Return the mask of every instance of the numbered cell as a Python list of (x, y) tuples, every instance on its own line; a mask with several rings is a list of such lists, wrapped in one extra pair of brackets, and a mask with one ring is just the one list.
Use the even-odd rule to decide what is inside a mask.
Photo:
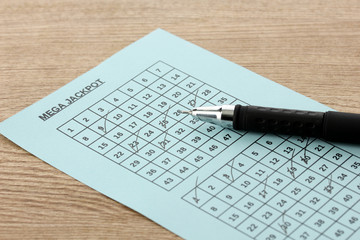
[(267, 148), (272, 150), (276, 148), (282, 143), (285, 141), (284, 139), (278, 136), (273, 134), (268, 133), (264, 135), (256, 141), (259, 144)]
[(225, 165), (217, 171), (214, 175), (216, 178), (228, 184), (230, 184), (234, 182), (240, 177), (242, 173), (231, 166)]
[(184, 113), (180, 112), (184, 110), (184, 108), (177, 104), (175, 105), (170, 108), (168, 112), (168, 116), (176, 120), (176, 121), (183, 122), (183, 119), (188, 115), (186, 114), (182, 114)]
[(214, 157), (221, 153), (226, 147), (226, 146), (218, 141), (214, 140), (215, 139), (210, 139), (210, 140), (203, 144), (199, 149), (204, 152), (208, 154), (213, 157)]
[[(359, 194), (354, 193), (354, 192), (349, 189), (345, 188), (343, 188), (336, 196), (336, 201), (337, 201), (342, 204), (349, 208), (352, 208), (353, 205), (359, 201)], [(359, 210), (354, 208), (354, 210)]]
[(308, 169), (309, 170), (304, 171), (300, 176), (297, 176), (297, 182), (299, 182), (303, 184), (312, 189), (316, 186), (323, 180), (323, 176), (320, 175), (315, 172)]
[(321, 213), (326, 216), (330, 217), (332, 220), (337, 221), (348, 209), (344, 206), (332, 200), (331, 200), (325, 204), (319, 211)]
[(268, 225), (270, 225), (275, 219), (279, 218), (282, 214), (283, 213), (279, 211), (270, 206), (265, 204), (255, 212), (252, 216), (264, 223)]
[(242, 136), (240, 134), (229, 129), (225, 129), (222, 131), (213, 138), (227, 146), (230, 146), (232, 144)]
[(315, 191), (311, 191), (300, 200), (301, 203), (309, 207), (314, 210), (319, 210), (329, 199), (329, 198), (323, 195), (322, 195)]
[(174, 68), (169, 65), (161, 61), (159, 61), (147, 69), (150, 72), (160, 77), (161, 77), (172, 70)]
[[(130, 132), (137, 135), (141, 135), (140, 134), (142, 131), (142, 130), (146, 124), (145, 122), (141, 120), (134, 116), (127, 119), (127, 120), (123, 122), (121, 126)], [(138, 133), (139, 131), (140, 133)]]
[(145, 86), (147, 86), (151, 84), (156, 81), (156, 80), (160, 78), (156, 75), (146, 70), (144, 71), (135, 77), (134, 76), (134, 81), (141, 84)]
[(105, 154), (105, 158), (106, 157), (111, 160), (117, 163), (120, 163), (131, 156), (132, 154), (131, 152), (122, 147), (117, 145), (118, 146), (116, 146)]
[(279, 193), (273, 197), (267, 204), (274, 207), (275, 208), (281, 212), (283, 212), (290, 208), (290, 207), (294, 205), (295, 201), (295, 200), (289, 197), (284, 194), (280, 193)]
[(193, 165), (199, 168), (203, 166), (213, 158), (209, 155), (199, 150), (194, 150), (190, 155), (186, 157), (186, 160)]
[(260, 163), (258, 163), (256, 164), (246, 172), (246, 174), (253, 178), (259, 180), (257, 181), (261, 182), (265, 181), (268, 177), (270, 175), (274, 172), (273, 170)]
[[(357, 189), (360, 190), (360, 189), (357, 188), (357, 186), (353, 186), (353, 187), (348, 186), (349, 182), (356, 178), (356, 175), (346, 169), (345, 169), (342, 167), (338, 167), (332, 174), (332, 179), (336, 182), (342, 185), (343, 186), (347, 186), (351, 189), (353, 190)], [(359, 191), (358, 193), (360, 193)]]
[(334, 171), (337, 167), (336, 165), (322, 158), (317, 161), (311, 166), (311, 170), (315, 171), (319, 174), (325, 177), (327, 176)]
[(233, 205), (243, 197), (245, 196), (245, 194), (237, 189), (229, 185), (217, 194), (216, 197), (225, 202), (231, 205)]
[(276, 170), (289, 161), (288, 159), (274, 152), (270, 152), (269, 154), (264, 157), (261, 161), (261, 163), (274, 170)]
[(109, 132), (116, 127), (116, 125), (108, 120), (107, 121), (107, 116), (103, 117), (105, 118), (101, 118), (90, 126), (89, 128), (101, 135), (107, 134)]
[(129, 100), (130, 98), (129, 96), (122, 92), (118, 90), (116, 90), (104, 98), (105, 101), (115, 106), (119, 106), (123, 103)]
[(117, 125), (119, 125), (124, 121), (130, 117), (130, 114), (118, 108), (115, 108), (114, 110), (110, 112), (106, 115), (106, 119)]
[(159, 97), (160, 95), (152, 90), (147, 88), (143, 90), (136, 95), (135, 98), (145, 104), (149, 104)]
[[(164, 94), (164, 96), (174, 101), (175, 102), (179, 102), (187, 96), (190, 94), (186, 91), (176, 86), (175, 86)], [(183, 108), (182, 106), (181, 109)]]
[(219, 218), (220, 220), (231, 226), (235, 228), (237, 226), (249, 216), (245, 213), (233, 207), (229, 207)]
[(267, 226), (259, 221), (252, 217), (249, 217), (242, 223), (237, 227), (237, 229), (245, 233), (251, 237), (255, 239), (255, 235), (256, 236), (264, 230)]
[(150, 181), (152, 181), (158, 177), (165, 172), (165, 170), (161, 168), (154, 164), (150, 163), (148, 164), (136, 173), (142, 176)]
[(94, 142), (89, 146), (91, 148), (97, 152), (103, 155), (104, 154), (111, 150), (113, 148), (114, 148), (116, 144), (109, 140), (103, 137), (101, 138), (100, 138)]
[(169, 134), (175, 137), (180, 140), (184, 138), (186, 136), (191, 132), (193, 131), (192, 129), (181, 123), (177, 123), (177, 124), (173, 126), (167, 131), (168, 133)]
[(131, 136), (131, 133), (122, 128), (118, 127), (116, 127), (109, 132), (104, 136), (108, 139), (112, 141), (117, 144), (119, 144), (126, 139)]
[(286, 212), (283, 212), (273, 224), (272, 222), (272, 227), (281, 232), (285, 235), (290, 235), (291, 237), (291, 233), (297, 229), (299, 227), (300, 223), (297, 221), (289, 217)]
[(243, 173), (244, 173), (253, 166), (256, 162), (250, 158), (242, 154), (239, 154), (228, 162), (227, 165), (236, 169)]
[[(178, 142), (179, 140), (173, 137), (166, 132), (164, 133), (163, 133), (157, 138), (153, 141), (151, 142), (155, 145), (160, 148), (164, 151), (168, 150), (170, 148)], [(161, 131), (159, 130), (158, 130), (159, 132)]]
[(172, 106), (176, 105), (175, 102), (174, 102), (169, 99), (165, 97), (161, 96), (162, 97), (157, 98), (150, 106), (158, 111), (163, 115), (167, 115), (169, 111)]
[(178, 142), (167, 151), (183, 159), (193, 152), (195, 149), (191, 146), (183, 142)]
[(330, 144), (318, 139), (316, 139), (308, 145), (306, 149), (319, 156), (323, 156), (324, 155), (330, 150), (333, 148), (333, 145)]
[(196, 91), (192, 93), (191, 93), (181, 100), (179, 103), (185, 109), (192, 109), (201, 106), (203, 106), (205, 102), (206, 101), (202, 99), (198, 97), (197, 96), (198, 92)]
[(87, 128), (75, 136), (74, 139), (83, 144), (87, 146), (88, 146), (95, 141), (101, 137), (100, 135), (90, 129)]
[(294, 135), (296, 136), (291, 136), (286, 140), (289, 141), (301, 147), (302, 148), (307, 148), (315, 139), (315, 138), (300, 136), (298, 136)]
[(307, 220), (307, 225), (312, 228), (319, 232), (323, 232), (329, 228), (334, 222), (334, 221), (320, 213), (316, 212)]
[(184, 80), (184, 79), (188, 77), (188, 75), (176, 69), (173, 69), (164, 76), (162, 77), (165, 79), (170, 82), (174, 84), (177, 84)]
[(174, 87), (174, 85), (163, 79), (160, 79), (150, 85), (149, 88), (155, 92), (162, 95), (163, 94), (167, 93), (166, 92)]
[(195, 130), (193, 130), (191, 129), (192, 132), (185, 137), (183, 141), (190, 143), (191, 143), (191, 145), (197, 148), (199, 148), (201, 146), (210, 139), (209, 137)]
[[(186, 116), (181, 122), (185, 124), (191, 128), (195, 129), (199, 129), (199, 127), (205, 124), (204, 122), (199, 120), (200, 119), (196, 119), (189, 115), (186, 115)], [(200, 132), (204, 132), (202, 131), (200, 130)]]
[(146, 106), (135, 115), (137, 117), (144, 120), (145, 122), (150, 123), (156, 118), (160, 116), (161, 113), (157, 111), (149, 106)]
[(202, 82), (197, 79), (194, 78), (190, 76), (191, 77), (189, 77), (185, 79), (177, 85), (181, 88), (185, 90), (190, 93), (193, 93), (195, 95), (197, 91), (203, 84)]
[(217, 217), (227, 210), (230, 206), (230, 205), (216, 198), (212, 198), (202, 206), (201, 205), (201, 209), (215, 217)]
[(199, 207), (201, 206), (211, 198), (213, 197), (208, 193), (204, 191), (196, 186), (195, 187), (195, 188), (188, 193), (183, 197), (184, 200), (197, 207)]
[(155, 183), (159, 186), (169, 191), (170, 190), (179, 184), (182, 180), (182, 179), (167, 171), (155, 180), (154, 183)]
[(326, 229), (325, 235), (333, 239), (349, 239), (349, 236), (353, 234), (353, 230), (352, 230), (345, 226), (337, 222), (335, 222), (327, 231)]
[(140, 149), (141, 149), (149, 143), (139, 137), (138, 132), (139, 134), (139, 130), (136, 134), (132, 134), (126, 139), (121, 143), (121, 147), (122, 146), (128, 150), (133, 153), (138, 153)]
[(302, 149), (298, 146), (288, 141), (286, 141), (279, 145), (279, 147), (274, 150), (277, 153), (289, 159), (291, 159), (295, 157), (301, 150)]
[(293, 199), (298, 200), (302, 199), (311, 189), (297, 182), (294, 181), (292, 182), (284, 188), (281, 192), (288, 196), (292, 197)]
[(132, 97), (134, 96), (142, 90), (144, 89), (144, 86), (132, 80), (131, 80), (119, 88), (118, 90)]
[(163, 150), (157, 147), (152, 144), (148, 143), (145, 147), (143, 147), (139, 150), (137, 154), (149, 161), (151, 161), (155, 159), (157, 157), (162, 153), (163, 153)]
[[(343, 223), (350, 228), (355, 231), (360, 227), (360, 215), (359, 213), (354, 211), (351, 209), (349, 209), (348, 212), (347, 212), (343, 215), (339, 221), (339, 222)], [(358, 207), (356, 208), (356, 207), (353, 209), (359, 209)]]
[(142, 103), (138, 101), (134, 98), (133, 98), (122, 104), (119, 108), (124, 111), (125, 111), (130, 114), (133, 115), (135, 114), (144, 108), (145, 105)]
[(223, 92), (220, 92), (212, 98), (209, 102), (214, 105), (229, 105), (233, 103), (236, 99), (233, 97)]
[(151, 122), (149, 123), (153, 126), (159, 129), (164, 132), (171, 128), (173, 126), (177, 123), (176, 120), (173, 119), (167, 116), (168, 112), (163, 113), (165, 114), (161, 114)]
[[(264, 231), (259, 235), (258, 235), (257, 239), (276, 240), (279, 239), (286, 239), (286, 236), (282, 233), (279, 232), (272, 228), (268, 227), (267, 227), (266, 231)], [(306, 239), (309, 240), (311, 239)], [(301, 239), (300, 237), (299, 239)]]
[(292, 217), (292, 218), (297, 220), (300, 222), (305, 222), (305, 220), (309, 218), (315, 211), (314, 209), (311, 209), (307, 203), (305, 204), (300, 203), (302, 202), (298, 202), (290, 208), (286, 210), (286, 212), (287, 216)]
[(243, 154), (249, 157), (254, 160), (258, 161), (271, 152), (270, 151), (270, 150), (256, 143), (254, 143), (245, 150), (244, 149)]
[(351, 154), (340, 149), (336, 147), (334, 147), (324, 155), (324, 158), (335, 164), (340, 165), (345, 161), (351, 156)]
[(268, 182), (268, 180), (267, 178), (264, 180), (253, 189), (249, 194), (258, 200), (264, 202), (264, 203), (268, 201), (270, 199), (276, 194), (277, 194), (277, 191), (270, 187), (267, 182)]
[(347, 169), (355, 174), (359, 174), (360, 172), (360, 158), (356, 156), (352, 155), (347, 161), (343, 163), (342, 167), (346, 168)]
[[(256, 180), (252, 178), (247, 175), (243, 174), (235, 180), (236, 181), (231, 182), (231, 186), (232, 186), (244, 192), (244, 193), (248, 193), (249, 192), (259, 184), (260, 183)], [(222, 178), (225, 179), (226, 179), (226, 175)]]
[(122, 166), (133, 172), (137, 172), (138, 171), (146, 165), (148, 164), (148, 161), (136, 155), (132, 155), (132, 156), (128, 158), (124, 161), (121, 163), (121, 167)]
[(199, 185), (199, 188), (214, 196), (227, 186), (227, 184), (217, 178), (213, 176), (211, 176), (208, 178)]
[(210, 124), (212, 123), (206, 123), (206, 122), (198, 128), (196, 129), (200, 132), (210, 137), (213, 137), (220, 132), (224, 130), (224, 128), (218, 125)]
[(301, 165), (292, 160), (289, 160), (289, 161), (280, 168), (279, 168), (278, 172), (280, 172), (284, 174), (290, 178), (295, 179), (299, 176), (304, 172), (308, 170), (307, 169)]
[(326, 196), (331, 197), (336, 195), (343, 187), (332, 180), (332, 175), (330, 175), (322, 180), (319, 185), (318, 184), (315, 188), (315, 190)]
[(176, 165), (172, 167), (169, 171), (181, 178), (184, 179), (185, 179), (188, 177), (197, 170), (198, 170), (198, 168), (194, 166), (183, 160), (181, 161), (179, 161)]
[(85, 127), (74, 120), (71, 120), (67, 122), (57, 129), (60, 131), (70, 137), (73, 137), (85, 129)]
[(139, 134), (139, 138), (140, 137), (146, 141), (148, 142), (152, 142), (155, 138), (159, 137), (162, 133), (160, 130), (150, 125), (146, 125), (140, 130)]
[(314, 163), (318, 161), (325, 161), (318, 156), (318, 155), (311, 153), (313, 152), (308, 151), (305, 149), (306, 150), (301, 150), (298, 154), (294, 156), (293, 160), (301, 165), (305, 167), (310, 167)]
[(312, 240), (314, 240), (318, 238), (320, 234), (320, 233), (307, 226), (303, 225), (300, 225), (292, 234), (291, 232), (291, 236), (295, 239)]
[(165, 152), (164, 153), (160, 155), (160, 156), (153, 160), (153, 163), (167, 170), (171, 168), (173, 166), (180, 161), (181, 161), (181, 159), (169, 153)]
[(87, 109), (81, 113), (74, 118), (77, 122), (82, 124), (83, 125), (87, 127), (94, 123), (95, 122), (100, 118), (99, 115), (98, 115), (91, 111)]
[(281, 174), (273, 174), (269, 176), (268, 175), (268, 180), (267, 184), (271, 187), (277, 190), (278, 191), (280, 191), (292, 181), (293, 181), (292, 177), (290, 176), (288, 177)]
[(89, 108), (92, 112), (97, 114), (101, 116), (105, 116), (106, 115), (114, 109), (115, 109), (115, 106), (109, 103), (104, 100), (102, 100), (93, 105)]
[(219, 93), (219, 90), (216, 89), (207, 84), (203, 84), (198, 90), (198, 97), (206, 101), (208, 101), (213, 98), (213, 97)]

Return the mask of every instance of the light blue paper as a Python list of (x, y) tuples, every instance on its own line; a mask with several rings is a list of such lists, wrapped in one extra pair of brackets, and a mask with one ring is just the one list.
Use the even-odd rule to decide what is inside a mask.
[(358, 146), (333, 144), (316, 139), (238, 132), (205, 123), (197, 122), (186, 116), (177, 114), (177, 110), (190, 108), (195, 105), (246, 104), (325, 111), (329, 108), (190, 43), (159, 29), (146, 36), (117, 53), (96, 67), (50, 95), (1, 123), (0, 132), (15, 143), (46, 162), (111, 198), (137, 211), (184, 238), (191, 239), (304, 239), (360, 239), (360, 213), (360, 150)]

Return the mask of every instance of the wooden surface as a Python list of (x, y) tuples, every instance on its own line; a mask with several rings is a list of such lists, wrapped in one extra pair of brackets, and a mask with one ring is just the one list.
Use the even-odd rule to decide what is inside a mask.
[[(139, 38), (160, 27), (268, 78), (338, 110), (360, 113), (360, 0), (321, 1), (311, 0), (300, 1), (256, 0), (235, 1), (223, 0), (197, 1), (191, 0), (165, 1), (147, 0), (105, 1), (83, 0), (70, 1), (28, 0), (1, 0), (0, 5), (0, 122), (64, 85)], [(176, 239), (175, 235), (139, 214), (80, 183), (28, 153), (0, 135), (0, 239), (155, 239)]]

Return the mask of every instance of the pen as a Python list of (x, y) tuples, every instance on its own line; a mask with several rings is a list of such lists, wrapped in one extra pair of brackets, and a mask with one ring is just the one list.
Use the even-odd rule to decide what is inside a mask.
[(218, 106), (198, 107), (188, 111), (180, 111), (181, 113), (188, 114), (199, 120), (230, 128), (237, 130), (264, 132), (292, 135), (298, 135), (304, 137), (314, 137), (332, 141), (356, 143), (360, 143), (360, 114), (330, 111), (324, 112), (307, 111), (290, 109), (273, 108), (257, 106), (229, 105)]

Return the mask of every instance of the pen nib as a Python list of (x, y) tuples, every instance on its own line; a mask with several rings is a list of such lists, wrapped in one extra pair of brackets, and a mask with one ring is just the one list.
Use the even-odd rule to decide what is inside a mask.
[(187, 114), (191, 115), (192, 113), (192, 111), (188, 111), (180, 110), (178, 111), (183, 114)]

